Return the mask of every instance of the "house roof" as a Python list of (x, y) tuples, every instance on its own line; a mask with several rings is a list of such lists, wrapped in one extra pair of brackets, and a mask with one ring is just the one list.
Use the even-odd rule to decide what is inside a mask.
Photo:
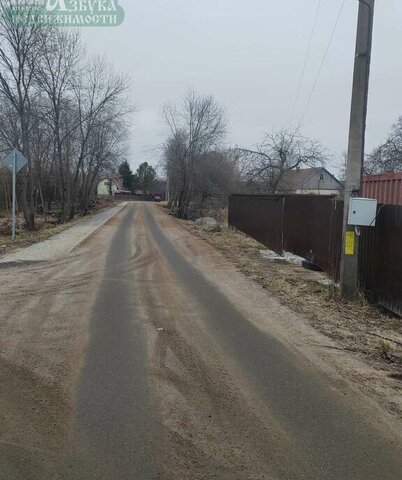
[(305, 183), (313, 177), (320, 174), (323, 171), (332, 177), (341, 185), (339, 181), (327, 170), (323, 167), (317, 167), (313, 168), (296, 169), (290, 170), (285, 174), (280, 182), (279, 187), (282, 190), (295, 191), (302, 188)]

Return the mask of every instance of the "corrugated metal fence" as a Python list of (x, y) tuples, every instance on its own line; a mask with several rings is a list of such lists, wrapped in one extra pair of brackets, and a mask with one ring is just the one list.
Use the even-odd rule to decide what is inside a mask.
[(373, 303), (377, 303), (402, 317), (402, 206), (388, 205), (380, 205), (376, 227), (372, 228), (366, 227), (362, 229), (360, 252), (360, 269), (361, 285), (367, 296)]
[[(266, 195), (262, 196), (232, 195), (229, 201), (229, 225), (251, 236), (269, 248), (281, 254), (285, 250), (309, 259), (318, 265), (334, 279), (339, 280), (342, 242), (342, 230), (343, 202), (333, 197), (302, 195)], [(371, 300), (402, 316), (402, 240), (402, 206), (380, 206), (376, 228), (363, 228), (361, 234), (361, 247), (360, 264), (361, 286)]]
[(338, 278), (341, 252), (339, 238), (342, 233), (342, 212), (343, 204), (333, 197), (302, 195), (265, 195), (261, 196), (239, 195), (232, 195), (229, 201), (229, 225), (245, 233), (280, 254), (285, 250), (309, 259), (326, 271), (334, 278)]
[(283, 253), (283, 241), (284, 203), (285, 197), (281, 196), (260, 196), (232, 195), (229, 200), (229, 225), (236, 228), (241, 231), (277, 252)]
[(283, 249), (301, 256), (315, 263), (334, 278), (338, 279), (340, 272), (341, 244), (339, 240), (342, 234), (342, 224), (343, 204), (333, 197), (311, 196), (304, 196), (300, 202), (300, 196), (290, 196), (284, 198), (284, 206)]
[(364, 176), (363, 179), (363, 197), (377, 199), (380, 203), (394, 205), (402, 205), (402, 173), (387, 173), (387, 174)]

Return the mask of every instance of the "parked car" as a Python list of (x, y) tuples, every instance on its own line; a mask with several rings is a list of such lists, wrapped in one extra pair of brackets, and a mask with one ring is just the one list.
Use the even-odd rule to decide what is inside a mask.
[(156, 202), (160, 202), (163, 201), (164, 198), (162, 194), (160, 193), (151, 193), (150, 196), (152, 200)]

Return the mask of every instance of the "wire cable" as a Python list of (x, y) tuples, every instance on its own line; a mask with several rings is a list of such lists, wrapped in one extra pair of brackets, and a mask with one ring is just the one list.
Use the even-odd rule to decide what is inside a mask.
[(300, 97), (301, 87), (303, 82), (306, 69), (308, 60), (311, 50), (313, 40), (319, 14), (321, 5), (323, 0), (319, 0), (317, 6), (314, 20), (310, 36), (308, 45), (300, 78), (298, 86), (297, 92), (292, 110), (290, 121), (290, 128), (292, 125), (297, 105)]
[(309, 107), (320, 77), (326, 59), (339, 22), (342, 12), (347, 0), (343, 0), (338, 13), (332, 32), (325, 51), (318, 71), (314, 81), (313, 86), (309, 95), (307, 103), (300, 120), (300, 126), (303, 122)]

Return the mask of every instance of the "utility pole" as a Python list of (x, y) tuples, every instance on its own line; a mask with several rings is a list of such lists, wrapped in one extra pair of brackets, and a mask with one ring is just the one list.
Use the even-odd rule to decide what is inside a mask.
[(345, 191), (345, 199), (343, 227), (343, 243), (341, 269), (341, 289), (343, 298), (350, 300), (356, 299), (359, 291), (359, 237), (355, 231), (355, 227), (348, 225), (350, 198), (360, 196), (362, 180), (364, 155), (367, 111), (369, 82), (374, 10), (375, 0), (358, 0), (360, 3), (359, 8), (355, 59), (352, 98), (346, 178)]

